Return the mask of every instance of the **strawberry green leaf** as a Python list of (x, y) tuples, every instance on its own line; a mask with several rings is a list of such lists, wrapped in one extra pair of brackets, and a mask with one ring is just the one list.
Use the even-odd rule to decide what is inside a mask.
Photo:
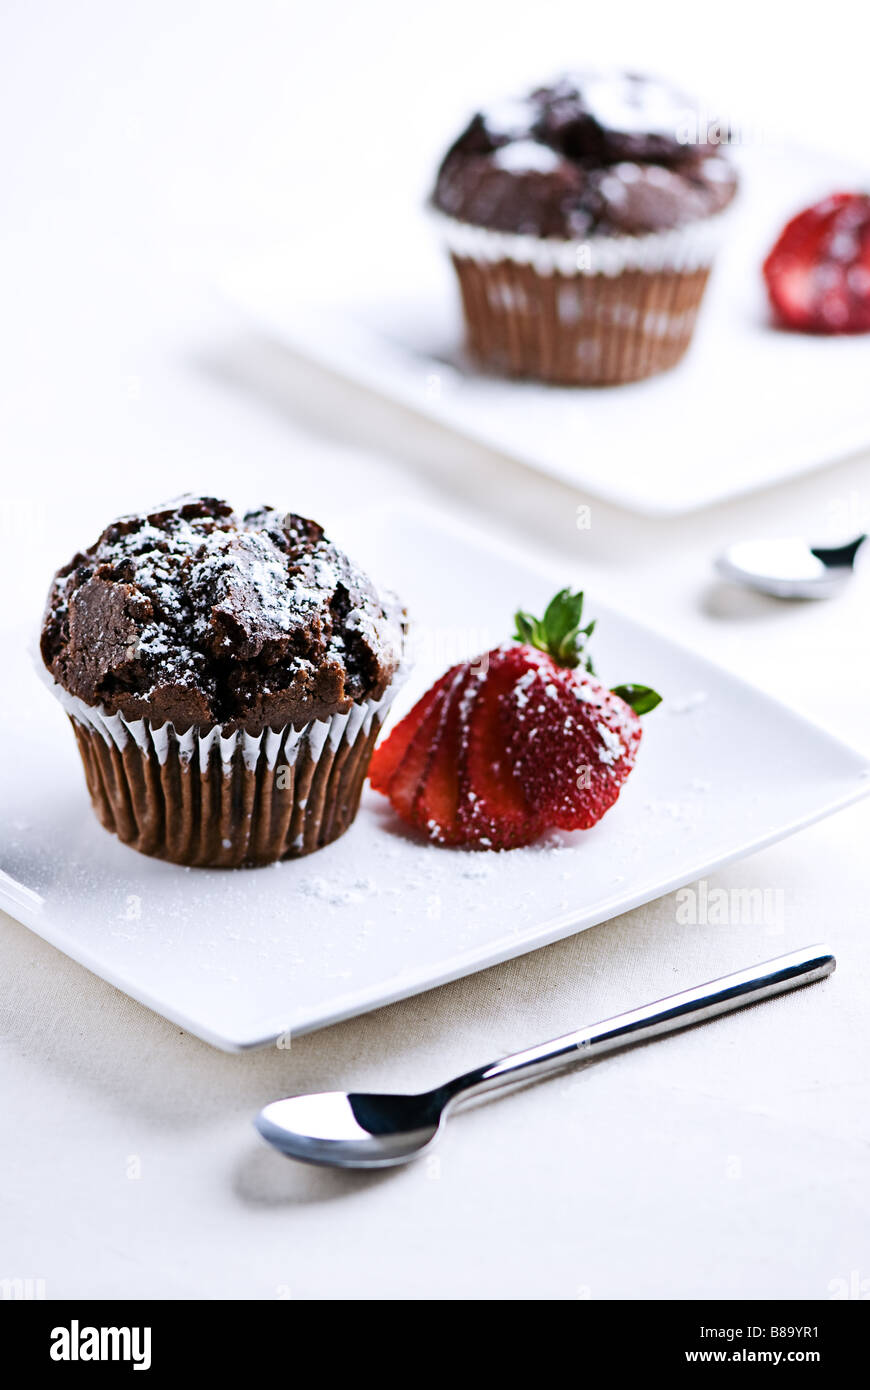
[(516, 630), (514, 635), (514, 639), (522, 643), (530, 645), (534, 645), (534, 632), (536, 624), (535, 619), (528, 614), (520, 610), (515, 615), (515, 620)]
[(556, 646), (561, 645), (566, 637), (572, 632), (576, 633), (579, 629), (584, 599), (583, 592), (573, 593), (568, 589), (563, 589), (552, 599), (544, 613), (543, 625), (548, 641)]
[(612, 692), (628, 704), (639, 716), (651, 711), (661, 703), (662, 697), (655, 691), (649, 687), (631, 683), (614, 687)]
[(586, 643), (595, 626), (594, 620), (581, 629), (584, 594), (566, 588), (558, 592), (548, 605), (541, 620), (521, 610), (515, 616), (516, 626), (515, 639), (547, 653), (559, 664), (571, 669), (581, 666), (591, 673), (593, 668), (585, 649)]

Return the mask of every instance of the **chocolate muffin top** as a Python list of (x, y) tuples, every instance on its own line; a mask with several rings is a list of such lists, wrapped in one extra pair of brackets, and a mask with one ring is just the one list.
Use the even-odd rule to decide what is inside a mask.
[(737, 179), (730, 161), (721, 153), (719, 124), (708, 120), (699, 131), (694, 102), (661, 81), (633, 74), (569, 74), (521, 99), (478, 112), (448, 151), (439, 170), (432, 199), (436, 208), (462, 221), (503, 232), (575, 240), (594, 234), (635, 234), (671, 229), (723, 210), (735, 195)]
[(89, 550), (76, 555), (53, 579), (43, 623), (40, 648), (46, 666), (64, 691), (132, 720), (147, 716), (156, 726), (170, 720), (180, 733), (195, 725), (222, 725), (226, 734), (240, 727), (253, 734), (291, 724), (297, 727), (347, 711), (355, 701), (381, 698), (396, 672), (402, 654), (404, 613), (397, 599), (379, 597), (367, 576), (330, 542), (315, 522), (267, 507), (239, 516), (226, 502), (208, 497), (185, 497), (149, 513), (126, 516), (112, 523)]

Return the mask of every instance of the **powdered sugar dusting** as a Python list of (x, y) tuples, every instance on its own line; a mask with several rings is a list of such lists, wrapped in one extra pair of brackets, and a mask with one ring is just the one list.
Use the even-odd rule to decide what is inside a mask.
[(626, 754), (625, 746), (617, 733), (610, 729), (603, 722), (598, 721), (595, 726), (601, 740), (601, 745), (598, 755), (600, 761), (606, 765), (611, 766)]

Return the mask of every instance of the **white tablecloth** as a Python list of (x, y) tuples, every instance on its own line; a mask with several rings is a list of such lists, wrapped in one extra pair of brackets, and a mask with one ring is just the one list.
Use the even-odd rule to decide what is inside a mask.
[[(129, 1000), (7, 918), (0, 925), (0, 1085), (4, 1114), (0, 1188), (0, 1278), (38, 1280), (47, 1297), (378, 1298), (834, 1297), (870, 1278), (868, 1214), (867, 804), (715, 875), (715, 886), (782, 890), (783, 919), (772, 926), (679, 926), (673, 895), (538, 953), (263, 1054), (223, 1056)], [(866, 578), (834, 605), (783, 606), (715, 584), (709, 558), (727, 539), (770, 531), (821, 534), (843, 519), (867, 524), (868, 458), (849, 461), (787, 486), (683, 521), (648, 523), (592, 501), (592, 529), (576, 530), (576, 494), (337, 381), (259, 339), (214, 300), (209, 277), (222, 256), (344, 218), (350, 244), (360, 201), (387, 175), (417, 197), (444, 135), (476, 95), (564, 63), (569, 24), (585, 54), (593, 39), (571, 5), (461, 7), (429, 12), (386, 4), (339, 9), (273, 4), (62, 5), (57, 1), (6, 14), (3, 68), (3, 492), (0, 500), (6, 604), (37, 609), (51, 570), (116, 512), (200, 487), (253, 503), (263, 498), (318, 517), (387, 494), (438, 500), (517, 543), (544, 545), (592, 589), (674, 634), (870, 750)], [(284, 1092), (334, 1088), (419, 1088), (494, 1056), (669, 992), (676, 977), (700, 981), (825, 936), (841, 962), (834, 979), (760, 1008), (526, 1089), (457, 1117), (441, 1149), (417, 1166), (371, 1177), (295, 1167), (265, 1147), (249, 1126), (256, 1109)], [(724, 26), (717, 56), (683, 42), (676, 67), (746, 97), (764, 89), (774, 30), (754, 18), (749, 52), (747, 23)], [(642, 6), (606, 21), (595, 51), (666, 69), (673, 26)], [(862, 90), (856, 80), (831, 83), (832, 116), (848, 137), (848, 90)], [(776, 114), (800, 91), (780, 70), (766, 109)]]

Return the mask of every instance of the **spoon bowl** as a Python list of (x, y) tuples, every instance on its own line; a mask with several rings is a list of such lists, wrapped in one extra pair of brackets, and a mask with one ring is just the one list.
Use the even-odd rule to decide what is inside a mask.
[(716, 569), (722, 577), (778, 598), (795, 599), (819, 599), (837, 596), (852, 577), (858, 553), (867, 536), (863, 534), (847, 544), (837, 547), (814, 547), (802, 538), (763, 539), (737, 542), (716, 559)]
[(418, 1155), (436, 1140), (444, 1111), (434, 1092), (417, 1095), (330, 1092), (288, 1098), (267, 1105), (254, 1121), (260, 1134), (287, 1156), (311, 1163), (354, 1168), (381, 1168), (401, 1164)]

